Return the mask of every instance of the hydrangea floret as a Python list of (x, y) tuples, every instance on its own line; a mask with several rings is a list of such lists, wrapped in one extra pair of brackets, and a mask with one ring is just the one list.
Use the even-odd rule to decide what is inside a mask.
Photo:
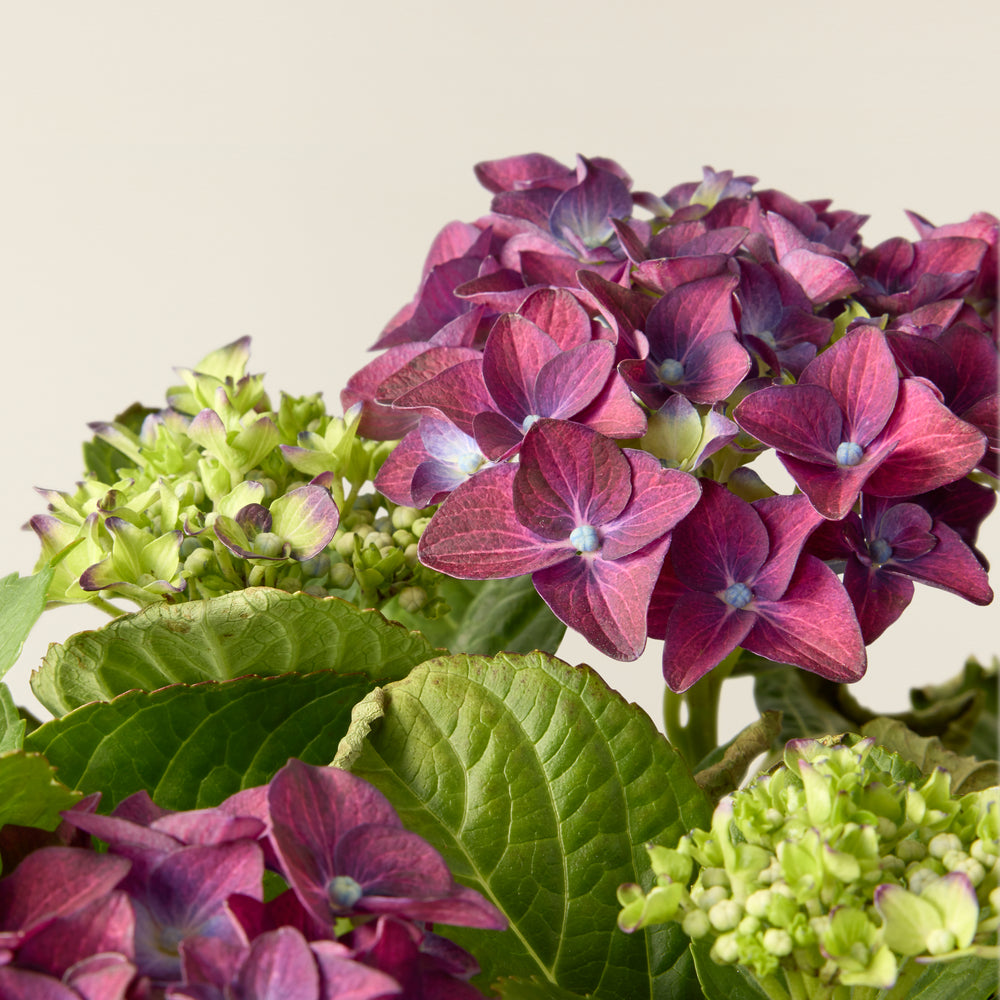
[[(611, 159), (580, 156), (573, 168), (540, 153), (478, 163), (475, 175), (492, 194), (490, 210), (474, 223), (450, 222), (432, 243), (417, 296), (392, 318), (373, 347), (383, 352), (350, 379), (341, 401), (362, 407), (361, 428), (374, 437), (403, 437), (376, 482), (392, 501), (406, 505), (440, 504), (418, 551), (423, 562), (457, 578), (480, 579), (527, 572), (554, 613), (603, 652), (628, 660), (644, 648), (634, 622), (645, 615), (648, 637), (665, 640), (664, 677), (674, 692), (686, 688), (736, 649), (746, 648), (837, 680), (856, 680), (866, 667), (863, 648), (900, 617), (916, 579), (983, 604), (993, 600), (984, 572), (973, 570), (975, 532), (966, 497), (975, 489), (982, 517), (995, 501), (998, 418), (996, 316), (997, 219), (983, 212), (958, 225), (938, 227), (910, 213), (920, 237), (864, 246), (861, 214), (755, 187), (757, 179), (705, 168), (702, 181), (678, 185), (662, 196), (634, 191), (627, 171)], [(744, 573), (705, 593), (700, 645), (681, 613), (670, 617), (685, 571), (669, 553), (680, 537), (691, 538), (682, 558), (719, 563), (709, 550), (721, 543), (727, 572), (746, 563), (752, 576), (768, 565), (753, 512), (727, 521), (728, 505), (706, 499), (685, 516), (662, 519), (656, 550), (632, 562), (592, 549), (587, 520), (571, 485), (562, 500), (574, 523), (558, 538), (524, 499), (526, 480), (571, 481), (616, 449), (634, 465), (642, 451), (692, 479), (691, 489), (716, 484), (746, 501), (764, 502), (777, 492), (747, 465), (772, 448), (812, 510), (797, 508), (808, 528), (782, 555), (780, 578), (756, 588)], [(809, 635), (788, 643), (790, 613), (807, 588), (813, 597)], [(516, 559), (488, 558), (496, 533), (518, 538)], [(557, 563), (556, 548), (577, 530), (576, 556)], [(539, 421), (559, 447), (534, 448)], [(721, 616), (712, 601), (722, 592), (739, 599)], [(643, 487), (636, 483), (620, 495), (641, 508)], [(934, 504), (932, 528), (916, 510)]]
[[(362, 779), (339, 769), (312, 766), (293, 759), (266, 785), (240, 791), (214, 808), (176, 812), (155, 805), (144, 791), (124, 799), (108, 816), (95, 813), (96, 795), (65, 812), (61, 834), (67, 842), (82, 830), (98, 839), (88, 846), (44, 846), (30, 852), (0, 880), (0, 992), (4, 997), (100, 1000), (158, 996), (173, 1000), (328, 1000), (349, 995), (364, 1000), (399, 995), (474, 1000), (482, 995), (466, 982), (479, 970), (471, 955), (428, 928), (430, 923), (503, 930), (507, 921), (482, 895), (455, 882), (439, 854), (424, 839), (405, 829), (386, 797)], [(99, 840), (107, 853), (93, 849)]]
[(995, 787), (958, 795), (951, 791), (951, 774), (940, 768), (925, 776), (869, 739), (854, 738), (847, 743), (804, 739), (788, 742), (781, 765), (718, 803), (709, 830), (694, 829), (674, 845), (647, 845), (654, 881), (650, 889), (625, 884), (619, 889), (620, 927), (627, 932), (673, 920), (693, 941), (708, 941), (712, 961), (747, 967), (769, 997), (905, 999), (910, 986), (928, 964), (973, 955), (996, 959), (1000, 906), (998, 839), (1000, 832), (1000, 791)]

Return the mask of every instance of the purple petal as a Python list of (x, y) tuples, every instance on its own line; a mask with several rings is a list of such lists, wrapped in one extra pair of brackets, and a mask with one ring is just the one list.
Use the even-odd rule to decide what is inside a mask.
[(599, 340), (583, 344), (561, 353), (544, 364), (539, 372), (533, 389), (534, 405), (530, 412), (534, 415), (567, 418), (574, 417), (592, 403), (604, 387), (613, 370), (615, 349), (609, 341)]
[(976, 428), (958, 418), (940, 402), (935, 393), (928, 385), (917, 379), (906, 379), (901, 382), (898, 404), (880, 438), (899, 441), (892, 453), (873, 473), (866, 485), (866, 489), (877, 496), (912, 496), (929, 491), (962, 478), (977, 465), (986, 448), (986, 437)]
[(561, 352), (554, 340), (531, 322), (518, 315), (507, 314), (500, 317), (494, 325), (484, 348), (482, 363), (483, 379), (498, 409), (511, 419), (518, 423), (530, 414), (538, 415), (535, 393), (535, 382), (544, 364), (558, 356)]
[(378, 912), (378, 905), (372, 905), (367, 896), (429, 897), (447, 894), (452, 888), (451, 874), (441, 855), (425, 840), (416, 834), (396, 827), (365, 823), (344, 832), (337, 841), (334, 856), (335, 873), (339, 875), (349, 875), (357, 881), (364, 893), (357, 908)]
[(807, 365), (800, 380), (800, 385), (818, 385), (829, 391), (846, 418), (845, 433), (851, 436), (841, 439), (854, 441), (864, 446), (871, 442), (884, 427), (895, 407), (899, 383), (895, 362), (884, 335), (877, 327), (865, 326), (850, 333)]
[(926, 554), (893, 568), (920, 582), (951, 592), (978, 605), (985, 606), (993, 600), (993, 592), (988, 581), (987, 573), (958, 534), (941, 521), (936, 521), (932, 530), (938, 541), (934, 549)]
[(505, 459), (519, 448), (524, 434), (521, 427), (502, 414), (494, 411), (487, 411), (476, 415), (473, 422), (475, 441), (483, 453), (492, 461), (499, 461)]
[(249, 1000), (319, 1000), (320, 975), (312, 951), (302, 934), (294, 928), (285, 927), (261, 935), (252, 942), (250, 952), (240, 970), (238, 980), (239, 995)]
[(628, 461), (613, 441), (581, 425), (564, 421), (540, 420), (529, 429), (522, 446), (517, 474), (513, 482), (513, 504), (518, 520), (542, 537), (562, 541), (579, 525), (599, 526), (615, 518), (625, 507), (631, 495), (631, 470)]
[(617, 560), (647, 545), (671, 531), (692, 509), (698, 501), (701, 491), (698, 481), (685, 472), (663, 469), (653, 456), (645, 452), (628, 449), (624, 453), (631, 467), (632, 481), (632, 499), (619, 516), (605, 524), (602, 530), (603, 542), (600, 555), (603, 560)]
[(591, 340), (591, 323), (588, 313), (579, 300), (565, 288), (544, 288), (532, 293), (524, 302), (519, 311), (523, 317), (536, 325), (555, 341), (562, 350), (567, 350)]
[(575, 179), (574, 170), (543, 154), (531, 153), (477, 163), (474, 168), (475, 176), (483, 186), (493, 193), (515, 190), (523, 190), (541, 184), (563, 188), (572, 184)]
[(619, 374), (613, 373), (594, 400), (583, 410), (576, 414), (575, 420), (592, 428), (600, 433), (613, 438), (639, 438), (646, 432), (647, 424), (645, 413), (635, 400), (628, 386)]
[(866, 656), (862, 637), (853, 608), (846, 592), (833, 571), (816, 557), (806, 555), (799, 563), (788, 587), (780, 601), (756, 600), (757, 621), (741, 645), (749, 651), (778, 662), (794, 664), (831, 680), (846, 683), (858, 680), (865, 672)]
[(770, 549), (767, 562), (755, 578), (752, 589), (762, 599), (776, 600), (783, 595), (793, 574), (806, 541), (816, 527), (823, 522), (823, 516), (814, 508), (805, 495), (797, 494), (790, 496), (778, 496), (757, 501), (752, 505), (767, 529), (770, 542)]
[(374, 482), (375, 489), (394, 503), (407, 506), (421, 506), (413, 502), (412, 487), (414, 473), (421, 463), (428, 461), (431, 457), (425, 448), (419, 429), (415, 429), (407, 434), (403, 439), (389, 454), (379, 471)]
[(861, 464), (851, 467), (839, 467), (810, 463), (779, 452), (778, 459), (822, 516), (834, 520), (841, 520), (852, 510), (862, 489), (876, 470), (880, 462), (893, 451), (894, 443), (889, 440), (877, 443), (867, 450)]
[[(453, 492), (435, 514), (421, 536), (418, 550), (421, 563), (433, 569), (463, 579), (503, 578), (523, 575), (564, 560), (573, 553), (568, 543), (554, 544), (530, 531), (515, 517), (512, 497), (514, 478), (518, 471), (515, 465), (498, 465), (481, 471)], [(570, 527), (562, 537), (568, 539)]]
[(891, 625), (897, 620), (913, 599), (914, 584), (904, 576), (891, 572), (877, 570), (871, 566), (865, 566), (857, 558), (849, 558), (845, 567), (843, 585), (852, 602), (865, 645), (872, 643)]
[(745, 397), (734, 409), (733, 418), (744, 430), (780, 453), (808, 462), (834, 465), (837, 449), (845, 437), (843, 413), (828, 390), (819, 386), (796, 385), (792, 386), (768, 386)]
[(378, 403), (391, 404), (406, 393), (452, 367), (465, 361), (478, 360), (480, 353), (471, 347), (431, 347), (422, 351), (394, 372), (378, 385), (375, 398)]
[(559, 619), (582, 633), (589, 642), (603, 653), (619, 660), (632, 660), (639, 656), (646, 642), (646, 609), (669, 543), (668, 535), (637, 551), (614, 561), (598, 557), (574, 556), (564, 562), (533, 574), (533, 581), (538, 592)]
[(679, 692), (686, 690), (718, 664), (742, 642), (754, 623), (755, 615), (749, 611), (735, 610), (710, 593), (689, 592), (678, 597), (666, 625), (663, 658), (663, 674), (666, 682), (672, 691)]
[(627, 185), (613, 173), (588, 165), (585, 177), (578, 185), (564, 192), (555, 203), (551, 212), (549, 222), (551, 230), (557, 237), (568, 241), (574, 235), (587, 247), (595, 247), (605, 243), (613, 234), (610, 217), (625, 218), (631, 214), (632, 203)]
[(726, 588), (735, 582), (752, 583), (768, 557), (769, 541), (767, 530), (760, 517), (749, 503), (737, 497), (724, 487), (710, 480), (701, 480), (702, 492), (698, 504), (674, 530), (670, 559), (679, 580), (691, 589), (713, 594)]
[(323, 987), (319, 1000), (378, 1000), (402, 993), (402, 987), (388, 974), (355, 961), (339, 952), (337, 943), (332, 941), (313, 941), (310, 946), (321, 972)]
[(471, 436), (473, 420), (477, 413), (494, 409), (492, 398), (483, 380), (482, 363), (478, 360), (469, 360), (449, 368), (397, 398), (394, 405), (398, 407), (432, 407), (452, 421), (460, 429)]

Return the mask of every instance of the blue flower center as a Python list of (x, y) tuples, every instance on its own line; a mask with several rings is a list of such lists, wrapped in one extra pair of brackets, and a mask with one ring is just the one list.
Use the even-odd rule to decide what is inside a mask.
[(891, 546), (884, 538), (876, 538), (869, 546), (869, 552), (873, 562), (880, 565), (885, 563), (892, 557), (893, 551)]
[(737, 609), (743, 609), (753, 598), (753, 592), (746, 584), (741, 582), (732, 584), (721, 593), (721, 598), (724, 602)]
[(843, 442), (838, 445), (836, 453), (836, 460), (838, 465), (842, 467), (851, 467), (859, 465), (863, 458), (863, 450), (861, 446), (854, 442)]
[(521, 427), (522, 430), (525, 434), (535, 422), (539, 419), (539, 415), (535, 414), (530, 414), (523, 419)]
[(598, 550), (600, 546), (600, 542), (596, 528), (589, 525), (582, 525), (575, 528), (571, 533), (569, 540), (572, 545), (580, 552), (594, 552)]
[(675, 384), (681, 381), (684, 377), (684, 367), (683, 363), (675, 359), (666, 359), (659, 365), (658, 372), (658, 377), (661, 382), (665, 384)]
[(475, 452), (471, 452), (462, 456), (456, 463), (460, 472), (467, 475), (472, 475), (478, 471), (482, 464), (483, 458), (481, 454)]
[(327, 886), (327, 893), (332, 909), (336, 912), (345, 912), (351, 910), (364, 893), (358, 882), (349, 876), (336, 876), (330, 880)]

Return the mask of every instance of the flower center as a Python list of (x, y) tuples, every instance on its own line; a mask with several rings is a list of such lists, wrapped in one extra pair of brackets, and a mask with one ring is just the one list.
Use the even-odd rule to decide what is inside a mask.
[(838, 445), (836, 453), (836, 460), (838, 465), (842, 467), (850, 467), (857, 466), (863, 460), (863, 450), (861, 446), (854, 442), (843, 442)]
[(457, 465), (460, 472), (470, 476), (477, 472), (482, 464), (482, 455), (475, 452), (471, 452), (464, 455), (458, 460)]
[(741, 582), (731, 584), (728, 588), (719, 595), (724, 602), (737, 609), (743, 609), (753, 598), (753, 592), (746, 584)]
[(351, 876), (336, 876), (330, 880), (327, 886), (327, 892), (331, 907), (336, 912), (346, 912), (352, 909), (363, 894), (361, 886)]
[(889, 543), (883, 538), (876, 538), (869, 546), (869, 553), (874, 563), (881, 565), (888, 561), (892, 556), (893, 550)]
[(683, 363), (673, 358), (662, 361), (658, 369), (658, 377), (660, 381), (666, 384), (675, 384), (681, 381), (684, 377), (684, 368)]
[(523, 419), (521, 427), (522, 430), (525, 434), (535, 422), (539, 419), (539, 415), (535, 414), (530, 414)]
[(570, 543), (580, 552), (594, 552), (598, 550), (600, 546), (600, 542), (596, 528), (589, 525), (581, 525), (574, 528), (569, 538)]

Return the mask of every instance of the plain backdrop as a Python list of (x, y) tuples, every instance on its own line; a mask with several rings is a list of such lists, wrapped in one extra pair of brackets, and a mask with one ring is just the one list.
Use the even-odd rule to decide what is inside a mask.
[[(4, 438), (0, 517), (0, 573), (32, 571), (38, 543), (19, 527), (43, 506), (32, 486), (70, 489), (82, 471), (80, 449), (89, 421), (110, 418), (134, 400), (158, 404), (177, 367), (245, 334), (253, 335), (251, 370), (266, 372), (271, 393), (323, 391), (331, 406), (387, 319), (415, 293), (424, 256), (437, 229), (452, 219), (473, 220), (488, 210), (489, 196), (473, 179), (475, 161), (538, 150), (570, 163), (576, 153), (614, 157), (630, 171), (638, 188), (662, 193), (678, 182), (699, 179), (702, 164), (752, 175), (801, 199), (833, 197), (835, 207), (870, 213), (866, 243), (912, 232), (902, 210), (914, 209), (939, 225), (997, 209), (996, 61), (1000, 3), (979, 2), (689, 3), (577, 0), (352, 4), (317, 0), (147, 3), (140, 0), (0, 4), (0, 425)], [(907, 688), (955, 673), (968, 653), (989, 659), (997, 650), (997, 613), (920, 586), (902, 621), (871, 647), (869, 672), (855, 693), (878, 709), (904, 708)], [(632, 665), (604, 661), (572, 636), (561, 651), (571, 662), (590, 661), (616, 687), (658, 719), (662, 688), (657, 643)], [(49, 643), (106, 620), (88, 609), (62, 608), (44, 615), (8, 678), (17, 699), (30, 703), (27, 680)], [(731, 734), (755, 715), (747, 681), (725, 688), (723, 735)], [(982, 549), (1000, 559), (1000, 530), (995, 516), (982, 534)]]

